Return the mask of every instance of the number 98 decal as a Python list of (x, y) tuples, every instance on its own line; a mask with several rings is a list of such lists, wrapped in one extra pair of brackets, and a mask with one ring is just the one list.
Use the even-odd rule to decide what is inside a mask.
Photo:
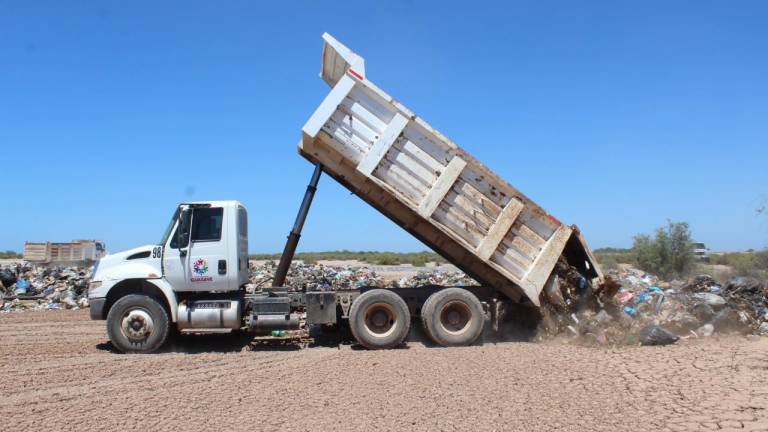
[(162, 246), (157, 246), (159, 247), (154, 247), (152, 251), (152, 258), (161, 258), (162, 254)]

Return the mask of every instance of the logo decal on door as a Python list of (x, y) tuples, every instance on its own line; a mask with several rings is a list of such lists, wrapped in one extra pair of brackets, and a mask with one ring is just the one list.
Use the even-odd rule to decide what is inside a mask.
[(208, 264), (207, 260), (201, 258), (194, 261), (193, 266), (193, 272), (198, 276), (193, 276), (191, 279), (192, 282), (208, 282), (214, 279), (210, 276), (204, 276), (208, 271)]

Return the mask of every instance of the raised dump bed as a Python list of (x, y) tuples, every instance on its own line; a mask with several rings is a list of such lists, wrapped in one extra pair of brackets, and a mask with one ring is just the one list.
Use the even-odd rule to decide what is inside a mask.
[(371, 205), (481, 283), (494, 287), (514, 301), (529, 300), (536, 305), (540, 304), (539, 295), (561, 254), (587, 278), (601, 277), (591, 253), (576, 227), (562, 223), (367, 79), (364, 59), (325, 33), (321, 77), (333, 88), (304, 126), (299, 153), (314, 163), (322, 164), (326, 172)]

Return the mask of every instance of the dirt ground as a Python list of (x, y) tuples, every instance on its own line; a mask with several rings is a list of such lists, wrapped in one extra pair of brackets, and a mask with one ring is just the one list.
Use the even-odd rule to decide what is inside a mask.
[(432, 348), (411, 341), (406, 349), (367, 352), (349, 346), (304, 348), (270, 345), (250, 349), (243, 338), (228, 336), (186, 336), (159, 355), (121, 355), (110, 350), (103, 323), (88, 321), (86, 311), (44, 311), (0, 314), (0, 423), (2, 430), (272, 430), (495, 430), (599, 430), (614, 431), (741, 429), (768, 430), (768, 339), (751, 340), (741, 337), (684, 341), (669, 347), (588, 348), (559, 343), (512, 342), (452, 349)]

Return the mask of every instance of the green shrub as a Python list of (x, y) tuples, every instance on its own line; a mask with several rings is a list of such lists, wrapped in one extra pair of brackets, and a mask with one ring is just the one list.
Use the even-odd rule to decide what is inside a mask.
[(712, 255), (711, 260), (712, 264), (725, 265), (731, 267), (734, 275), (741, 276), (749, 276), (765, 278), (768, 271), (768, 250), (764, 251), (734, 252)]
[(596, 256), (596, 260), (597, 258), (598, 263), (603, 270), (614, 270), (618, 268), (618, 262), (614, 254), (600, 254)]
[(676, 222), (668, 221), (667, 226), (658, 228), (653, 238), (645, 234), (638, 234), (634, 239), (633, 251), (637, 265), (642, 269), (665, 278), (687, 276), (693, 267), (694, 260), (693, 247), (689, 226), (686, 222)]

